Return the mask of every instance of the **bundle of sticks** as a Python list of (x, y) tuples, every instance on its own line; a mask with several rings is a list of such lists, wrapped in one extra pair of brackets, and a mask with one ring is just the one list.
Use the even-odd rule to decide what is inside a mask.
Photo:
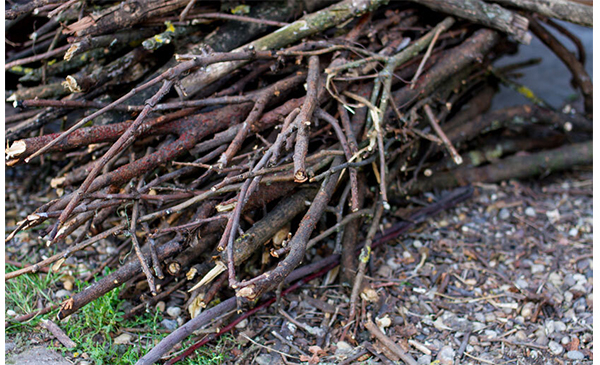
[[(364, 0), (253, 3), (226, 10), (230, 3), (197, 3), (189, 0), (157, 0), (112, 2), (36, 0), (7, 9), (7, 100), (14, 104), (14, 113), (6, 118), (8, 179), (26, 179), (21, 192), (39, 196), (42, 206), (10, 198), (7, 204), (27, 213), (5, 238), (13, 243), (22, 231), (34, 231), (40, 246), (53, 246), (58, 253), (6, 275), (7, 280), (49, 266), (56, 271), (75, 252), (109, 242), (118, 246), (114, 257), (99, 264), (85, 279), (90, 280), (108, 266), (115, 270), (64, 302), (57, 317), (64, 318), (120, 285), (147, 281), (146, 292), (133, 299), (140, 304), (125, 315), (131, 316), (185, 286), (202, 305), (189, 306), (192, 319), (140, 360), (140, 364), (154, 363), (175, 344), (218, 314), (246, 305), (293, 281), (341, 262), (340, 280), (350, 289), (352, 319), (373, 243), (378, 242), (381, 219), (402, 205), (413, 212), (404, 222), (413, 224), (436, 209), (412, 209), (420, 193), (477, 183), (529, 177), (592, 162), (592, 83), (584, 68), (585, 53), (577, 38), (550, 17), (591, 26), (592, 7), (580, 2), (554, 1), (551, 6), (542, 1), (422, 0), (395, 2)], [(496, 68), (491, 63), (530, 41), (535, 34), (568, 66), (583, 101), (581, 110), (555, 110), (515, 80), (515, 72), (529, 63)], [(488, 112), (499, 83), (507, 85), (528, 97), (528, 104)], [(575, 56), (548, 29), (563, 33), (579, 47)], [(221, 290), (232, 298), (211, 309), (202, 311)], [(132, 248), (136, 256), (121, 264), (118, 255)], [(314, 246), (325, 259), (312, 262)], [(31, 31), (39, 18), (47, 22)]]

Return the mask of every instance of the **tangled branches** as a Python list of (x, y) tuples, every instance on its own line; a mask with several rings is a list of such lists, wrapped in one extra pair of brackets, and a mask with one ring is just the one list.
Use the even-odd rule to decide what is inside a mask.
[[(63, 318), (118, 286), (147, 282), (150, 295), (138, 295), (131, 300), (147, 303), (184, 285), (173, 280), (188, 280), (194, 296), (202, 294), (205, 307), (226, 282), (233, 293), (220, 307), (203, 313), (223, 313), (251, 302), (289, 283), (301, 262), (314, 257), (309, 248), (316, 247), (344, 263), (342, 279), (351, 289), (349, 319), (353, 321), (372, 247), (385, 215), (395, 206), (407, 204), (407, 197), (429, 190), (538, 174), (591, 162), (591, 121), (579, 113), (565, 114), (542, 105), (526, 105), (486, 113), (498, 81), (507, 80), (506, 70), (494, 69), (491, 62), (510, 50), (514, 39), (526, 44), (531, 36), (528, 26), (568, 64), (585, 99), (585, 114), (591, 116), (591, 82), (580, 63), (532, 17), (477, 0), (466, 2), (414, 1), (445, 14), (437, 16), (425, 7), (376, 0), (344, 1), (297, 18), (297, 9), (282, 8), (273, 21), (259, 26), (251, 16), (215, 16), (210, 6), (175, 0), (130, 2), (108, 7), (96, 15), (77, 16), (76, 2), (36, 1), (9, 11), (11, 19), (43, 7), (51, 19), (62, 15), (64, 30), (57, 31), (49, 50), (32, 57), (26, 52), (30, 45), (15, 45), (6, 71), (42, 83), (19, 88), (9, 98), (18, 110), (7, 127), (7, 164), (17, 179), (36, 168), (44, 172), (36, 178), (40, 194), (52, 197), (40, 205), (17, 203), (28, 215), (13, 226), (6, 242), (18, 241), (27, 232), (38, 231), (40, 246), (50, 246), (58, 253), (6, 275), (6, 280), (50, 266), (55, 272), (78, 252), (116, 243), (123, 250), (131, 246), (137, 255), (120, 266), (117, 256), (101, 264), (116, 269), (63, 303), (58, 316)], [(235, 30), (207, 32), (196, 19), (223, 19), (248, 33), (235, 40)], [(49, 71), (49, 58), (65, 55), (60, 67)], [(153, 363), (164, 354), (157, 350), (139, 364)], [(216, 50), (200, 43), (222, 41), (226, 49)], [(93, 57), (95, 70), (73, 61)], [(480, 148), (494, 144), (504, 146), (493, 155)], [(256, 5), (257, 15), (273, 4)], [(200, 324), (181, 329), (187, 335)], [(268, 25), (282, 27), (266, 34)], [(530, 150), (526, 159), (514, 154)], [(369, 227), (361, 236), (361, 223)], [(487, 12), (499, 15), (491, 21)], [(60, 31), (74, 36), (65, 39)], [(199, 311), (190, 309), (191, 318)], [(136, 29), (117, 31), (135, 25)]]

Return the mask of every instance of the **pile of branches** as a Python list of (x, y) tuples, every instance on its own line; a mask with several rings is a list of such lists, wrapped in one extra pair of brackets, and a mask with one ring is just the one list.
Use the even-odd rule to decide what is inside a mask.
[[(131, 317), (181, 288), (190, 289), (190, 320), (140, 360), (140, 364), (154, 363), (185, 337), (214, 318), (237, 307), (242, 309), (275, 290), (280, 295), (286, 284), (341, 264), (339, 279), (348, 285), (350, 296), (349, 324), (353, 320), (373, 242), (382, 242), (458, 199), (455, 195), (423, 209), (418, 193), (543, 174), (592, 162), (592, 83), (584, 68), (585, 53), (577, 38), (550, 17), (591, 26), (592, 7), (580, 2), (507, 0), (499, 2), (476, 0), (418, 0), (399, 2), (364, 0), (253, 3), (249, 5), (188, 0), (157, 0), (112, 2), (37, 0), (15, 5), (7, 11), (7, 100), (15, 105), (14, 113), (6, 118), (6, 157), (9, 175), (24, 180), (22, 192), (38, 196), (41, 207), (11, 199), (7, 204), (28, 213), (6, 237), (8, 243), (25, 230), (34, 230), (40, 245), (54, 246), (56, 254), (6, 275), (6, 280), (50, 266), (55, 272), (74, 253), (109, 242), (118, 243), (114, 257), (99, 264), (86, 281), (110, 266), (114, 270), (64, 302), (57, 316), (62, 319), (120, 285), (144, 289), (132, 299), (140, 304), (125, 315)], [(518, 70), (532, 63), (496, 68), (491, 63), (530, 41), (535, 34), (567, 65), (581, 94), (583, 109), (554, 110), (517, 81)], [(530, 99), (525, 105), (487, 112), (499, 84), (510, 86)], [(404, 219), (385, 234), (378, 233), (382, 217), (402, 206)], [(575, 56), (548, 31), (549, 27), (563, 33), (579, 47)], [(231, 298), (202, 311), (218, 293)], [(122, 263), (118, 257), (131, 249), (136, 255)]]

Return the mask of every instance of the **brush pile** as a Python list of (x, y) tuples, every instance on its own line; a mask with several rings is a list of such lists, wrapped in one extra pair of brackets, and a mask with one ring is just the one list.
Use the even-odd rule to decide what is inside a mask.
[[(48, 266), (57, 271), (81, 251), (94, 255), (111, 247), (112, 256), (94, 265), (82, 278), (95, 282), (63, 303), (57, 317), (62, 319), (123, 283), (137, 307), (125, 314), (130, 317), (181, 289), (191, 292), (186, 306), (192, 319), (138, 362), (154, 363), (183, 338), (213, 318), (238, 307), (247, 310), (250, 303), (273, 291), (282, 292), (288, 283), (342, 263), (338, 280), (349, 285), (349, 323), (354, 317), (371, 248), (383, 218), (393, 213), (404, 218), (387, 236), (431, 213), (413, 208), (424, 203), (415, 196), (432, 190), (539, 175), (592, 162), (592, 83), (583, 66), (585, 53), (572, 54), (547, 29), (554, 28), (579, 45), (577, 38), (550, 18), (591, 26), (592, 7), (578, 1), (555, 1), (551, 7), (542, 1), (420, 0), (389, 3), (383, 0), (299, 1), (253, 3), (156, 0), (112, 2), (39, 0), (15, 4), (7, 11), (7, 100), (15, 106), (6, 119), (6, 177), (20, 186), (7, 192), (7, 210), (18, 212), (6, 240), (10, 247), (27, 236), (53, 252), (38, 263), (7, 274), (7, 280)], [(581, 109), (554, 110), (517, 81), (518, 72), (530, 63), (494, 68), (492, 62), (530, 42), (533, 35), (540, 38), (572, 71), (574, 84), (582, 95)], [(525, 105), (487, 112), (499, 84), (510, 86), (530, 99)], [(115, 270), (107, 276), (94, 278), (107, 267)], [(225, 299), (217, 306), (209, 305), (215, 296)], [(303, 262), (309, 265), (294, 271)]]

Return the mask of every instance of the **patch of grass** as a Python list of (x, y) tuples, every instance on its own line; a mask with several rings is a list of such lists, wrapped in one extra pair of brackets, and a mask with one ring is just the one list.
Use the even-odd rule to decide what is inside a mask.
[[(55, 321), (57, 310), (22, 324), (11, 324), (6, 331), (16, 337), (27, 337), (30, 331), (40, 331), (38, 325), (41, 319), (53, 319), (78, 346), (73, 349), (66, 349), (56, 341), (54, 349), (77, 359), (84, 357), (95, 364), (133, 364), (168, 334), (159, 332), (162, 315), (156, 311), (147, 312), (127, 320), (122, 319), (124, 301), (119, 299), (119, 293), (123, 287), (119, 287), (84, 307), (64, 321), (60, 322)], [(44, 303), (54, 303), (51, 293), (58, 288), (57, 284), (61, 274), (41, 274), (23, 275), (6, 283), (6, 308), (11, 309), (20, 314), (25, 314), (36, 310), (36, 302), (41, 298)], [(232, 346), (236, 346), (233, 337), (227, 335), (220, 338), (215, 346), (207, 346), (196, 350), (196, 357), (183, 361), (187, 365), (211, 365), (222, 364), (227, 358)], [(133, 344), (121, 345), (114, 344), (113, 337), (120, 334), (120, 328), (133, 328), (146, 330), (133, 338)], [(76, 281), (77, 292), (88, 284)], [(191, 346), (194, 342), (189, 339), (184, 342), (183, 349)], [(6, 265), (6, 272), (17, 270), (14, 266)], [(105, 271), (105, 276), (111, 272)]]
[[(47, 274), (26, 274), (5, 282), (5, 306), (6, 310), (12, 310), (19, 315), (27, 314), (37, 310), (37, 304), (40, 300), (46, 305), (55, 304), (58, 302), (53, 300), (51, 294), (56, 288), (56, 284), (60, 276), (57, 272)], [(5, 330), (9, 334), (29, 330), (33, 327), (37, 326), (42, 317), (37, 317), (25, 323), (10, 323)], [(11, 272), (20, 269), (16, 266), (5, 264), (5, 272)], [(57, 311), (53, 311), (49, 315), (53, 313), (56, 314)], [(7, 315), (6, 318), (11, 318)]]

